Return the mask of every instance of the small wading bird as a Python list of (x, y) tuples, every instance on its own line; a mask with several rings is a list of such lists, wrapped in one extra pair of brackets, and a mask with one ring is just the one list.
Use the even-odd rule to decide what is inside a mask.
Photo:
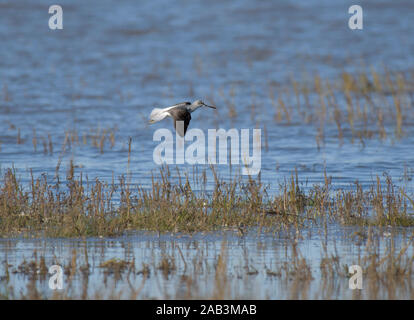
[[(197, 100), (192, 103), (190, 102), (185, 102), (174, 105), (163, 109), (157, 108), (153, 109), (150, 115), (150, 124), (160, 121), (167, 117), (172, 117), (174, 121), (174, 127), (177, 133), (182, 137), (184, 137), (191, 119), (191, 113), (197, 109), (204, 106), (215, 109), (217, 108), (214, 106), (207, 105), (200, 100)], [(184, 127), (179, 125), (177, 128), (177, 121), (183, 121)]]

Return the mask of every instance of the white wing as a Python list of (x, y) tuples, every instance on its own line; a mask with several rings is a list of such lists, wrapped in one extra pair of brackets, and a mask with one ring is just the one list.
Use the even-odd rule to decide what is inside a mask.
[(151, 113), (150, 116), (150, 121), (154, 122), (152, 123), (157, 122), (163, 120), (165, 117), (170, 116), (172, 116), (167, 111), (173, 108), (181, 106), (186, 106), (190, 104), (192, 104), (188, 102), (182, 102), (166, 108), (160, 109), (162, 108), (154, 108)]
[(162, 109), (158, 108), (154, 108), (151, 113), (150, 116), (150, 120), (153, 122), (157, 122), (162, 120), (168, 116), (170, 116), (171, 115), (167, 112), (169, 108)]

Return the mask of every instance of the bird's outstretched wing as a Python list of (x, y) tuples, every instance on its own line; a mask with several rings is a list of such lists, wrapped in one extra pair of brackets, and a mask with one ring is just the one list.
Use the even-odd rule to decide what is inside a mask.
[(180, 102), (182, 103), (178, 103), (174, 105), (169, 107), (169, 109), (177, 107), (185, 107), (192, 104), (190, 103), (192, 102)]
[[(172, 109), (168, 111), (170, 113), (174, 120), (174, 127), (177, 133), (183, 138), (185, 134), (189, 125), (191, 119), (191, 115), (189, 111), (184, 107), (179, 108), (179, 107)], [(178, 121), (182, 121), (184, 125), (177, 124)]]
[(169, 113), (164, 110), (166, 109), (154, 108), (151, 113), (150, 116), (150, 121), (152, 121), (152, 123), (157, 122), (162, 120), (166, 117), (169, 116)]
[(151, 119), (152, 123), (157, 122), (162, 120), (166, 117), (173, 114), (170, 111), (176, 108), (183, 109), (187, 109), (187, 106), (192, 104), (189, 102), (182, 102), (169, 107), (163, 108), (154, 108), (151, 113), (150, 116), (150, 121)]

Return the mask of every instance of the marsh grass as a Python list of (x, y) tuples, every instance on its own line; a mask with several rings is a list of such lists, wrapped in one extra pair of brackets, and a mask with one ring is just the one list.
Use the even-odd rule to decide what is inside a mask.
[(352, 74), (345, 71), (336, 79), (324, 79), (317, 73), (313, 75), (306, 74), (301, 78), (296, 78), (291, 74), (289, 81), (282, 85), (269, 82), (268, 101), (262, 101), (260, 105), (272, 105), (274, 112), (273, 120), (286, 126), (301, 124), (313, 124), (316, 130), (315, 137), (318, 149), (322, 147), (326, 140), (326, 130), (336, 127), (337, 131), (336, 137), (340, 145), (346, 140), (363, 142), (364, 140), (376, 138), (383, 140), (390, 138), (397, 140), (405, 136), (407, 132), (404, 128), (413, 122), (413, 104), (414, 82), (411, 74), (403, 72), (394, 72), (386, 68), (381, 72), (371, 68), (370, 72), (364, 69), (360, 72)]
[[(61, 145), (61, 152), (65, 152), (75, 147), (79, 147), (87, 145), (97, 149), (102, 155), (107, 150), (113, 148), (116, 144), (117, 131), (118, 131), (116, 124), (114, 127), (104, 128), (99, 127), (91, 128), (87, 131), (79, 132), (78, 130), (74, 129), (65, 130), (63, 134), (63, 141)], [(40, 151), (38, 147), (40, 145), (42, 146), (42, 150), (45, 155), (53, 155), (54, 147), (57, 137), (53, 136), (49, 133), (45, 133), (41, 135), (38, 134), (36, 128), (32, 128), (32, 135), (31, 140), (33, 147), (33, 152), (37, 152)], [(17, 128), (13, 125), (9, 124), (11, 130), (16, 130), (16, 143), (23, 146), (30, 138), (29, 134), (24, 138), (21, 133), (21, 128)]]
[[(299, 229), (314, 225), (324, 225), (335, 222), (345, 225), (414, 226), (413, 210), (414, 204), (413, 195), (408, 195), (404, 189), (395, 186), (388, 175), (382, 180), (378, 176), (371, 186), (364, 189), (357, 181), (347, 189), (333, 189), (330, 179), (325, 172), (324, 183), (305, 189), (299, 180), (297, 172), (280, 184), (278, 193), (272, 196), (267, 193), (269, 187), (261, 183), (260, 179), (234, 177), (229, 180), (220, 179), (214, 168), (209, 169), (214, 181), (212, 189), (205, 188), (209, 182), (205, 171), (197, 177), (197, 184), (191, 183), (187, 174), (183, 174), (177, 169), (174, 179), (169, 168), (164, 166), (157, 175), (153, 175), (151, 188), (144, 188), (139, 185), (131, 185), (125, 176), (120, 177), (117, 184), (114, 180), (110, 183), (96, 179), (92, 181), (75, 171), (75, 167), (72, 162), (64, 183), (57, 177), (51, 184), (46, 174), (36, 178), (32, 174), (30, 184), (21, 183), (15, 170), (10, 169), (5, 172), (0, 183), (0, 232), (3, 237), (40, 234), (51, 237), (116, 236), (132, 230), (145, 230), (163, 232), (180, 232), (189, 233), (229, 229), (238, 231), (242, 235), (254, 228), (259, 233), (263, 231), (275, 232), (293, 227)], [(192, 189), (195, 185), (202, 186), (197, 192)]]

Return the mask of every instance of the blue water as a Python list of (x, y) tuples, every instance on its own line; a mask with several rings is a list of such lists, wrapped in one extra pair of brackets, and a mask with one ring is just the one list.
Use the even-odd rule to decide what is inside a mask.
[[(61, 162), (58, 173), (64, 182), (71, 159), (76, 167), (75, 172), (110, 182), (130, 170), (132, 183), (149, 188), (152, 176), (160, 167), (153, 162), (153, 150), (158, 144), (153, 138), (154, 131), (161, 128), (173, 129), (170, 119), (151, 126), (146, 123), (152, 109), (199, 98), (216, 105), (218, 110), (198, 110), (193, 114), (190, 128), (209, 129), (262, 129), (261, 180), (270, 187), (269, 194), (278, 193), (280, 183), (297, 169), (300, 178), (307, 186), (324, 181), (324, 170), (330, 175), (334, 188), (347, 188), (357, 179), (364, 187), (387, 172), (396, 184), (412, 192), (414, 159), (412, 146), (414, 142), (412, 98), (414, 70), (414, 39), (413, 35), (414, 5), (413, 1), (364, 1), (364, 30), (352, 31), (348, 28), (348, 8), (354, 1), (174, 1), (66, 1), (58, 1), (63, 9), (63, 30), (48, 30), (50, 1), (6, 1), (0, 0), (0, 170), (15, 167), (22, 182), (29, 181), (31, 168), (36, 177), (46, 172), (51, 182), (55, 176), (57, 163)], [(343, 121), (344, 138), (340, 140), (335, 122), (331, 119), (324, 127), (324, 142), (318, 146), (318, 120), (304, 121), (304, 116), (318, 109), (318, 99), (311, 93), (309, 107), (301, 97), (300, 111), (296, 111), (296, 99), (292, 89), (291, 78), (300, 83), (312, 82), (315, 75), (336, 84), (344, 71), (357, 75), (361, 72), (370, 73), (371, 68), (382, 74), (387, 70), (405, 73), (408, 91), (402, 138), (395, 137), (395, 123), (383, 101), (378, 102), (378, 108), (384, 108), (386, 140), (353, 137), (349, 126)], [(269, 91), (283, 99), (292, 112), (290, 124), (286, 118), (275, 122), (275, 110)], [(115, 139), (112, 148), (107, 135), (102, 153), (89, 136), (100, 130), (115, 130)], [(240, 166), (217, 165), (219, 175), (226, 178), (240, 170)], [(76, 132), (80, 142), (62, 147), (67, 132)], [(51, 242), (29, 242), (29, 248), (51, 246)], [(317, 249), (310, 255), (317, 265), (321, 246), (315, 245)], [(49, 145), (49, 134), (54, 150), (45, 154), (43, 144)], [(345, 99), (338, 94), (339, 109), (345, 110)], [(377, 133), (376, 121), (371, 119), (367, 127)], [(132, 140), (130, 164), (128, 168), (128, 143), (130, 136)], [(193, 168), (187, 164), (179, 166), (180, 170), (191, 173)], [(224, 238), (212, 240), (213, 245), (219, 248)], [(70, 257), (67, 250), (58, 252), (62, 259)], [(21, 260), (23, 252), (14, 251), (15, 259)], [(287, 296), (268, 293), (270, 298), (283, 298)], [(36, 151), (33, 145), (34, 135), (38, 141)], [(148, 291), (148, 296), (161, 297), (156, 293)], [(349, 293), (340, 293), (337, 297), (349, 297)], [(233, 106), (236, 115), (230, 118)], [(235, 250), (243, 249), (233, 243)], [(207, 165), (198, 168), (209, 170)]]
[[(39, 274), (33, 282), (33, 274), (21, 274), (18, 267), (25, 261), (30, 262), (41, 257), (45, 257), (46, 266), (59, 265), (68, 271), (75, 250), (77, 269), (89, 263), (89, 277), (85, 277), (79, 270), (73, 275), (71, 283), (68, 273), (63, 275), (63, 288), (57, 292), (79, 300), (85, 291), (90, 299), (107, 298), (196, 299), (214, 298), (241, 299), (350, 299), (357, 297), (364, 299), (378, 298), (383, 299), (406, 299), (410, 297), (410, 277), (401, 279), (397, 286), (390, 291), (385, 282), (378, 282), (379, 289), (372, 292), (368, 274), (364, 274), (364, 288), (357, 293), (349, 288), (349, 277), (345, 270), (351, 265), (361, 265), (366, 268), (364, 260), (369, 251), (366, 240), (358, 241), (349, 236), (354, 228), (342, 228), (330, 233), (318, 228), (312, 228), (299, 235), (290, 234), (263, 234), (257, 237), (254, 233), (241, 238), (232, 232), (208, 233), (199, 233), (191, 235), (173, 234), (158, 235), (151, 233), (141, 233), (110, 239), (101, 239), (97, 238), (65, 240), (60, 239), (36, 240), (18, 239), (0, 240), (0, 250), (3, 263), (0, 274), (4, 276), (4, 265), (7, 260), (10, 279), (7, 283), (4, 279), (0, 281), (0, 294), (5, 294), (7, 287), (13, 287), (15, 295), (8, 298), (19, 298), (19, 293), (30, 294), (30, 285), (34, 282), (38, 291), (45, 297), (50, 298), (57, 293), (49, 288), (49, 275), (43, 278)], [(376, 253), (382, 257), (386, 256), (392, 246), (392, 239), (402, 243), (407, 242), (407, 237), (399, 235), (398, 230), (393, 230), (390, 238), (382, 235), (388, 230), (374, 229), (372, 241), (376, 243)], [(106, 269), (101, 267), (103, 263), (114, 258), (134, 263), (133, 272), (125, 271), (120, 278), (113, 274), (105, 274)], [(322, 276), (320, 266), (323, 258), (337, 257), (341, 274), (333, 277)], [(306, 280), (291, 272), (295, 270), (293, 261), (296, 256), (298, 261), (305, 259), (312, 277)], [(163, 258), (167, 258), (174, 266), (167, 275), (159, 267)], [(218, 260), (225, 261), (224, 271), (226, 276), (217, 283), (217, 276), (223, 275), (223, 271), (216, 271)], [(145, 264), (150, 272), (148, 279), (141, 272)], [(413, 252), (411, 245), (405, 255), (412, 256)], [(218, 291), (220, 281), (223, 286), (223, 292)], [(378, 266), (378, 271), (385, 270), (385, 266)], [(326, 252), (321, 248), (326, 245)], [(287, 276), (286, 267), (290, 268)]]
[[(370, 183), (372, 178), (386, 171), (396, 178), (402, 176), (404, 166), (413, 167), (412, 151), (408, 146), (413, 144), (412, 125), (404, 126), (404, 136), (397, 141), (393, 138), (394, 124), (386, 124), (388, 140), (367, 139), (361, 144), (357, 139), (353, 141), (344, 127), (344, 142), (340, 143), (335, 123), (325, 126), (325, 143), (319, 151), (316, 142), (317, 122), (306, 124), (292, 116), (291, 126), (273, 121), (275, 110), (269, 98), (269, 84), (275, 84), (275, 96), (289, 86), (291, 76), (299, 82), (306, 74), (311, 79), (316, 72), (324, 79), (337, 79), (342, 71), (358, 72), (372, 67), (381, 74), (385, 66), (392, 71), (412, 72), (414, 41), (412, 23), (414, 16), (411, 2), (397, 1), (391, 3), (375, 1), (364, 3), (364, 30), (352, 31), (347, 26), (349, 1), (321, 1), (310, 4), (306, 1), (283, 1), (225, 2), (179, 1), (172, 5), (166, 1), (142, 1), (138, 4), (122, 1), (62, 1), (64, 22), (62, 30), (48, 30), (48, 1), (1, 1), (1, 16), (0, 85), (3, 89), (0, 101), (0, 164), (3, 169), (13, 166), (27, 179), (29, 167), (37, 174), (47, 172), (54, 177), (58, 158), (62, 158), (61, 172), (64, 177), (70, 159), (92, 178), (110, 179), (126, 173), (128, 137), (132, 138), (131, 167), (133, 182), (148, 186), (152, 171), (158, 168), (152, 157), (157, 143), (151, 138), (157, 128), (173, 129), (169, 119), (152, 126), (146, 124), (152, 107), (160, 107), (198, 98), (213, 102), (219, 109), (196, 111), (189, 128), (200, 128), (206, 133), (209, 128), (262, 129), (262, 179), (272, 183), (273, 192), (278, 190), (274, 181), (281, 180), (297, 168), (301, 177), (311, 182), (321, 181), (323, 167), (333, 178), (333, 184), (347, 185), (357, 179), (362, 183)], [(89, 141), (84, 147), (81, 137), (99, 129), (115, 128), (115, 146), (111, 149), (107, 139), (103, 154)], [(77, 131), (81, 143), (62, 153), (65, 131)], [(48, 142), (49, 133), (54, 147), (52, 155), (44, 155), (42, 138)], [(229, 100), (233, 103), (237, 114), (235, 118), (228, 117)], [(221, 164), (218, 168), (226, 176), (230, 166)], [(37, 152), (33, 146), (34, 129), (38, 141)], [(256, 110), (253, 120), (250, 111), (253, 102)], [(16, 144), (19, 128), (22, 144)], [(189, 171), (189, 164), (180, 168)], [(267, 145), (264, 149), (266, 127)], [(294, 100), (293, 92), (287, 96)]]

